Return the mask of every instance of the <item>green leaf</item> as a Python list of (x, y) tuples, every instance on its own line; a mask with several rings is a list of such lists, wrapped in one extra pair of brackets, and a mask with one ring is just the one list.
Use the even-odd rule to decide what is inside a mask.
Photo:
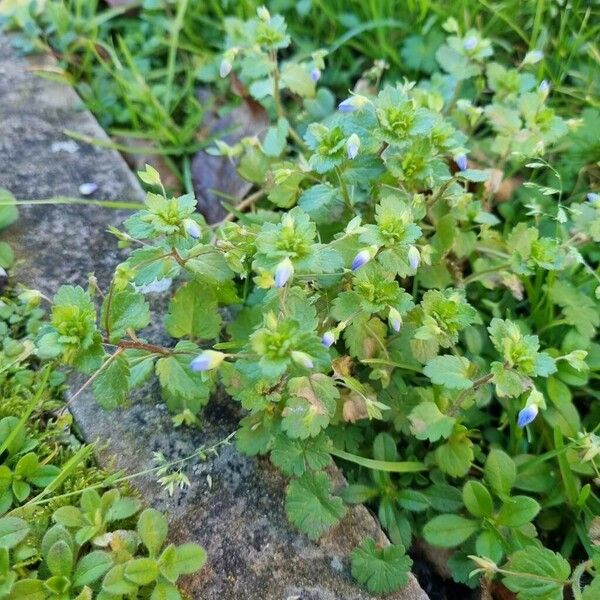
[(460, 545), (473, 535), (479, 528), (479, 524), (475, 521), (456, 515), (449, 514), (445, 514), (434, 517), (423, 527), (423, 534), (427, 542), (439, 547), (452, 548)]
[(517, 551), (510, 556), (504, 569), (517, 574), (504, 574), (502, 582), (508, 589), (518, 594), (519, 600), (563, 600), (563, 587), (568, 584), (571, 569), (568, 561), (559, 554), (547, 549), (533, 546), (529, 546), (525, 549)]
[(18, 219), (18, 211), (15, 199), (11, 192), (4, 188), (0, 188), (0, 203), (4, 204), (0, 208), (0, 231), (13, 223)]
[(46, 600), (47, 596), (47, 592), (44, 588), (44, 581), (37, 579), (24, 579), (16, 582), (13, 586), (6, 600)]
[(130, 372), (128, 359), (121, 353), (113, 359), (112, 359), (108, 365), (102, 369), (94, 380), (92, 387), (95, 399), (102, 408), (107, 409), (114, 409), (125, 404), (129, 388), (129, 378)]
[(69, 576), (72, 570), (74, 557), (71, 547), (64, 540), (58, 540), (49, 549), (46, 556), (46, 563), (51, 573), (56, 576)]
[(107, 294), (102, 306), (101, 319), (102, 324), (108, 334), (110, 343), (116, 343), (125, 336), (128, 329), (137, 331), (147, 326), (150, 322), (150, 312), (149, 305), (145, 300), (142, 294), (134, 291), (130, 288), (128, 289)]
[(489, 492), (483, 484), (475, 480), (471, 480), (466, 482), (463, 488), (463, 500), (466, 508), (474, 517), (490, 517), (493, 511), (493, 503), (492, 498)]
[(200, 570), (204, 565), (207, 559), (207, 554), (205, 550), (197, 544), (193, 543), (187, 543), (176, 547), (176, 554), (175, 565), (180, 575), (185, 575), (194, 573)]
[(473, 444), (469, 438), (461, 434), (455, 435), (453, 434), (447, 442), (436, 449), (435, 454), (436, 461), (442, 472), (455, 477), (461, 477), (466, 475), (469, 470), (474, 457), (473, 448)]
[(106, 574), (102, 583), (102, 588), (104, 592), (118, 596), (135, 593), (138, 587), (125, 578), (125, 564), (118, 564), (111, 568)]
[(312, 539), (317, 539), (344, 516), (345, 508), (341, 498), (331, 495), (331, 483), (324, 471), (314, 473), (306, 473), (298, 479), (291, 482), (288, 487), (285, 504), (288, 517), (292, 523)]
[(14, 547), (22, 541), (26, 537), (29, 532), (29, 525), (22, 519), (15, 517), (7, 517), (9, 516), (0, 518), (0, 548), (5, 548), (9, 549)]
[(86, 585), (92, 584), (105, 574), (113, 566), (113, 559), (110, 553), (103, 551), (92, 551), (81, 558), (74, 569), (73, 583), (75, 587), (80, 587)]
[(445, 355), (436, 357), (428, 362), (423, 371), (432, 381), (435, 384), (441, 385), (449, 389), (468, 389), (472, 387), (472, 382), (469, 378), (470, 363), (466, 358), (452, 355)]
[(174, 348), (175, 354), (158, 360), (155, 368), (164, 394), (172, 411), (188, 408), (193, 413), (197, 413), (208, 401), (212, 387), (212, 383), (206, 380), (204, 374), (192, 371), (190, 363), (194, 356), (200, 353), (199, 347), (188, 341), (180, 341)]
[(351, 555), (352, 575), (358, 582), (366, 586), (369, 592), (376, 594), (387, 594), (407, 585), (412, 562), (411, 558), (405, 554), (405, 548), (401, 545), (389, 545), (382, 548), (377, 547), (374, 540), (369, 537), (353, 550)]
[(189, 337), (195, 339), (213, 339), (217, 337), (220, 331), (222, 323), (221, 316), (218, 311), (217, 299), (212, 289), (199, 281), (192, 281), (180, 287), (172, 298), (169, 304), (168, 312), (165, 318), (165, 326), (169, 334), (176, 338)]
[(136, 558), (125, 563), (124, 568), (124, 576), (130, 581), (141, 586), (151, 584), (159, 575), (159, 569), (158, 562), (151, 558)]
[(489, 172), (481, 170), (470, 169), (466, 169), (457, 173), (457, 176), (468, 181), (473, 182), (486, 182), (489, 178)]
[(186, 266), (194, 273), (209, 283), (223, 283), (231, 279), (233, 274), (227, 263), (226, 259), (223, 253), (214, 249), (210, 246), (206, 246), (207, 251), (194, 258), (187, 259)]
[(476, 551), (478, 555), (493, 560), (497, 565), (500, 561), (504, 553), (503, 548), (502, 540), (494, 531), (484, 530), (477, 536), (475, 544)]
[(137, 530), (141, 540), (148, 550), (151, 557), (156, 556), (160, 550), (166, 539), (168, 531), (168, 526), (166, 517), (158, 511), (149, 507), (143, 511), (138, 519)]
[(499, 512), (496, 520), (498, 524), (511, 527), (519, 527), (532, 521), (539, 512), (541, 507), (537, 501), (527, 496), (515, 496), (505, 502), (502, 506)]
[(52, 518), (55, 522), (67, 527), (71, 527), (75, 528), (84, 526), (86, 523), (80, 510), (80, 509), (74, 506), (64, 506), (59, 508), (53, 513)]
[(175, 586), (171, 584), (165, 582), (159, 581), (156, 585), (150, 597), (150, 600), (181, 600), (181, 595)]
[(484, 466), (484, 479), (498, 494), (508, 494), (515, 483), (516, 477), (516, 465), (510, 456), (500, 449), (492, 449), (489, 453)]
[(448, 438), (452, 433), (456, 420), (452, 417), (447, 416), (442, 413), (434, 402), (420, 402), (411, 412), (409, 416), (409, 420), (411, 424), (411, 430), (417, 439), (422, 440), (436, 441), (442, 438)]
[(303, 440), (290, 439), (287, 435), (278, 435), (274, 441), (270, 457), (272, 462), (286, 475), (301, 476), (306, 470), (320, 470), (328, 466), (331, 462), (331, 457), (328, 451), (328, 438), (324, 435), (320, 435), (316, 437)]
[(409, 489), (401, 489), (397, 494), (396, 498), (400, 506), (406, 510), (413, 512), (422, 512), (428, 509), (431, 505), (426, 495), (418, 491)]
[(126, 519), (138, 512), (141, 506), (141, 502), (137, 498), (129, 497), (122, 497), (113, 502), (107, 512), (105, 518), (107, 522), (111, 522)]
[(266, 155), (272, 157), (276, 157), (280, 156), (285, 148), (286, 144), (289, 127), (289, 122), (283, 117), (278, 118), (277, 125), (269, 127), (262, 143), (263, 150)]

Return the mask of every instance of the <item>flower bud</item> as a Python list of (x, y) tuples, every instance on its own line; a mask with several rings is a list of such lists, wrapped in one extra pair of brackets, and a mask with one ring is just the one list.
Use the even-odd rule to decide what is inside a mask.
[(283, 288), (286, 284), (294, 274), (294, 268), (292, 263), (289, 258), (286, 258), (277, 265), (275, 272), (275, 286), (278, 288)]
[(548, 81), (544, 79), (545, 80), (542, 80), (538, 87), (538, 91), (545, 99), (548, 95), (550, 90), (550, 85)]
[(260, 19), (264, 22), (266, 22), (270, 21), (271, 17), (271, 16), (267, 8), (264, 5), (257, 8), (257, 14), (259, 18)]
[(351, 160), (357, 156), (360, 145), (360, 139), (356, 133), (353, 133), (348, 139), (346, 143), (347, 156)]
[(361, 109), (369, 102), (367, 98), (363, 96), (358, 95), (354, 95), (340, 103), (338, 106), (339, 112), (349, 113), (354, 112)]
[(225, 359), (225, 355), (224, 353), (212, 350), (205, 350), (191, 361), (190, 366), (193, 371), (198, 372), (202, 372), (218, 368)]
[(316, 83), (317, 82), (318, 82), (321, 77), (321, 71), (317, 68), (313, 68), (310, 73), (311, 80)]
[(530, 50), (525, 56), (522, 63), (524, 65), (532, 65), (537, 63), (543, 59), (544, 55), (542, 51), (538, 50)]
[(226, 58), (223, 58), (220, 64), (219, 70), (219, 74), (221, 78), (225, 78), (226, 77), (231, 73), (232, 69), (232, 65), (231, 61)]
[(300, 351), (291, 351), (291, 358), (298, 364), (303, 367), (307, 369), (314, 369), (314, 364), (312, 360), (311, 356), (304, 352)]
[(393, 330), (397, 333), (400, 331), (402, 323), (402, 317), (397, 309), (390, 307), (388, 317), (388, 321)]
[(324, 347), (329, 348), (335, 343), (335, 335), (333, 331), (329, 330), (324, 333), (322, 337), (321, 342)]
[(477, 45), (478, 41), (476, 37), (474, 36), (469, 36), (469, 37), (465, 39), (463, 43), (463, 47), (466, 51), (470, 51), (474, 49)]
[(197, 240), (201, 235), (201, 230), (197, 222), (192, 219), (185, 219), (183, 222), (184, 229), (187, 235)]
[(523, 428), (525, 427), (534, 421), (538, 414), (539, 410), (538, 406), (536, 404), (532, 404), (525, 407), (520, 411), (518, 415), (518, 419), (517, 423), (519, 427)]
[(593, 203), (598, 202), (600, 199), (600, 194), (592, 192), (589, 192), (586, 197), (588, 202)]
[(371, 258), (369, 251), (367, 249), (363, 249), (357, 253), (353, 260), (351, 267), (353, 272), (366, 264)]
[(468, 163), (466, 154), (462, 154), (457, 156), (454, 160), (460, 171), (465, 171), (468, 167)]
[(34, 307), (39, 306), (42, 295), (40, 291), (32, 289), (28, 289), (21, 292), (18, 296), (19, 300), (25, 303), (30, 307)]
[(419, 266), (421, 258), (419, 252), (418, 247), (410, 245), (408, 252), (408, 260), (410, 267), (415, 271)]

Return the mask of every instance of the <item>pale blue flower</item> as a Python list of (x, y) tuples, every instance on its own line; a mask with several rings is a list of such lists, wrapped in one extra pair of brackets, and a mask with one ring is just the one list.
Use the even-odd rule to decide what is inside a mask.
[(408, 253), (408, 260), (409, 264), (414, 271), (419, 267), (421, 257), (418, 248), (415, 246), (410, 246)]
[(231, 61), (226, 58), (223, 58), (220, 64), (219, 70), (219, 74), (221, 78), (224, 78), (228, 76), (232, 70), (232, 65)]
[(402, 324), (402, 318), (398, 310), (392, 307), (391, 307), (389, 311), (388, 320), (393, 330), (397, 333), (400, 331)]
[(289, 258), (286, 258), (277, 265), (275, 272), (275, 286), (278, 288), (283, 288), (286, 284), (294, 274), (294, 268), (292, 263)]
[(346, 143), (347, 155), (350, 160), (354, 159), (357, 155), (360, 147), (360, 139), (356, 133), (353, 133), (348, 139)]
[(192, 238), (197, 239), (201, 236), (201, 230), (197, 222), (192, 219), (185, 219), (183, 223), (185, 232)]
[(538, 89), (541, 94), (545, 96), (549, 93), (550, 89), (550, 85), (548, 81), (544, 79), (539, 85)]
[(307, 369), (314, 369), (314, 364), (311, 356), (304, 352), (300, 351), (292, 351), (291, 354), (292, 359), (298, 364), (302, 366)]
[(477, 45), (478, 41), (476, 37), (475, 36), (471, 36), (467, 38), (466, 38), (463, 43), (463, 48), (468, 51), (470, 51), (474, 49)]
[(210, 350), (205, 350), (191, 361), (190, 366), (193, 371), (198, 372), (203, 372), (217, 368), (223, 361), (226, 355), (221, 352)]
[(594, 203), (600, 200), (600, 194), (592, 192), (589, 192), (587, 195), (587, 201), (593, 203)]
[(335, 334), (331, 331), (329, 330), (324, 333), (321, 340), (322, 345), (327, 348), (331, 347), (335, 342)]
[(368, 99), (363, 96), (357, 95), (353, 95), (340, 103), (338, 106), (339, 112), (350, 113), (359, 110), (365, 106), (368, 102)]
[(321, 71), (317, 68), (316, 67), (311, 70), (310, 75), (312, 81), (316, 83), (317, 82), (318, 82), (321, 77)]
[(534, 421), (538, 414), (539, 410), (538, 406), (536, 404), (532, 404), (525, 407), (520, 411), (518, 415), (518, 419), (517, 423), (519, 427), (523, 428), (525, 427)]
[(467, 157), (465, 154), (460, 154), (462, 155), (458, 155), (455, 159), (455, 162), (461, 172), (468, 168), (468, 164)]
[(355, 271), (367, 263), (371, 259), (370, 254), (367, 249), (363, 249), (357, 253), (353, 260), (351, 268)]

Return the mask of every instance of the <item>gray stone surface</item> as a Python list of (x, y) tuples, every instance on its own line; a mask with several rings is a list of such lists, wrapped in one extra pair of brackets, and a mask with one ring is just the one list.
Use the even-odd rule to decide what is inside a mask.
[[(386, 542), (373, 517), (363, 508), (350, 509), (346, 518), (317, 544), (295, 531), (288, 523), (283, 508), (286, 481), (267, 461), (240, 456), (231, 445), (214, 457), (190, 468), (191, 487), (169, 497), (151, 477), (135, 480), (145, 501), (169, 512), (174, 541), (195, 540), (208, 549), (209, 565), (198, 575), (184, 582), (184, 588), (194, 599), (245, 600), (365, 600), (371, 596), (352, 583), (347, 560), (350, 550), (368, 534)], [(28, 70), (32, 64), (15, 56), (6, 37), (0, 36), (0, 187), (8, 188), (18, 198), (42, 198), (59, 195), (76, 196), (80, 183), (93, 182), (99, 184), (98, 199), (141, 199), (142, 191), (118, 153), (78, 143), (77, 152), (56, 151), (56, 142), (69, 141), (62, 131), (67, 128), (99, 138), (106, 136), (71, 89), (35, 76)], [(106, 232), (107, 227), (120, 221), (124, 213), (86, 206), (41, 206), (22, 209), (20, 221), (6, 235), (21, 259), (16, 278), (51, 295), (62, 282), (85, 284), (88, 272), (95, 272), (101, 285), (106, 285), (112, 268), (120, 260), (114, 240)], [(133, 472), (152, 466), (152, 453), (160, 450), (170, 459), (188, 455), (199, 446), (213, 443), (234, 430), (239, 416), (237, 405), (225, 397), (216, 398), (207, 409), (202, 430), (175, 430), (164, 407), (156, 403), (154, 389), (148, 388), (130, 409), (107, 413), (98, 409), (89, 395), (83, 393), (71, 407), (85, 438), (102, 441), (98, 454), (100, 462)], [(408, 600), (424, 600), (428, 598), (412, 577), (407, 588), (390, 598)], [(332, 474), (341, 485), (341, 475), (337, 471)]]

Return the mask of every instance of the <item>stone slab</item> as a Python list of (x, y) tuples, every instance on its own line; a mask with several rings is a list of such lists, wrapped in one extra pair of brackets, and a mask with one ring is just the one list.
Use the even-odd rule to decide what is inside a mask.
[[(146, 502), (168, 512), (174, 541), (195, 540), (208, 550), (209, 564), (200, 574), (185, 581), (182, 588), (197, 600), (366, 600), (372, 597), (353, 583), (349, 573), (348, 557), (350, 550), (368, 534), (385, 542), (385, 537), (373, 517), (363, 507), (351, 508), (344, 520), (317, 544), (312, 542), (291, 527), (284, 514), (284, 492), (287, 480), (265, 460), (243, 457), (228, 445), (217, 456), (190, 468), (191, 487), (169, 497), (152, 478), (138, 478), (135, 482)], [(98, 184), (97, 198), (141, 200), (143, 191), (117, 152), (79, 143), (74, 147), (62, 130), (69, 129), (101, 139), (108, 138), (72, 89), (32, 74), (32, 63), (16, 56), (7, 37), (0, 35), (0, 187), (8, 188), (18, 199), (44, 198), (61, 195), (77, 196), (79, 184), (91, 182)], [(52, 295), (61, 283), (86, 283), (88, 273), (95, 272), (102, 287), (108, 282), (113, 267), (120, 259), (114, 239), (106, 233), (107, 226), (119, 224), (125, 213), (91, 206), (51, 206), (23, 207), (19, 221), (3, 237), (14, 245), (21, 264), (17, 265), (16, 280)], [(239, 407), (225, 396), (216, 398), (205, 412), (202, 430), (174, 429), (165, 407), (156, 401), (156, 390), (147, 389), (129, 409), (108, 413), (98, 409), (91, 397), (83, 392), (71, 408), (86, 440), (100, 439), (99, 462), (134, 472), (153, 466), (153, 452), (161, 452), (169, 459), (186, 456), (200, 446), (214, 443), (234, 430), (239, 418)], [(428, 600), (412, 575), (408, 587), (390, 597), (399, 600)], [(341, 476), (338, 470), (333, 474), (341, 484)], [(44, 64), (53, 64), (47, 56)]]

